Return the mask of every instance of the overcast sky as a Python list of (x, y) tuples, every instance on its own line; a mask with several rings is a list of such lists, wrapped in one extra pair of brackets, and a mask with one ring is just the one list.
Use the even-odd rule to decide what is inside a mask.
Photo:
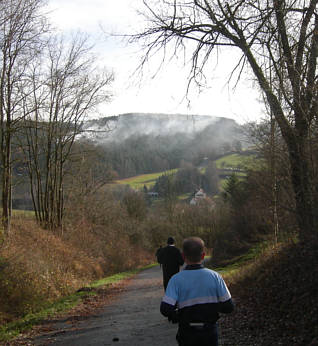
[(107, 33), (130, 33), (143, 24), (141, 19), (135, 11), (143, 9), (142, 0), (119, 0), (115, 1), (105, 0), (49, 0), (50, 21), (59, 31), (66, 32), (79, 30), (89, 34), (99, 55), (101, 63), (109, 69), (114, 71), (115, 79), (112, 89), (113, 95), (113, 100), (101, 109), (104, 116), (116, 115), (133, 112), (198, 114), (205, 115), (221, 116), (232, 118), (241, 123), (262, 118), (263, 107), (259, 101), (259, 95), (247, 77), (239, 85), (234, 92), (226, 83), (238, 57), (233, 51), (224, 53), (219, 57), (217, 65), (210, 66), (208, 88), (200, 91), (193, 87), (189, 95), (189, 100), (185, 100), (188, 72), (187, 67), (184, 67), (183, 58), (167, 64), (154, 76), (157, 66), (155, 58), (144, 70), (143, 78), (133, 73), (137, 68), (140, 56), (138, 47), (125, 44), (119, 37), (107, 35)]

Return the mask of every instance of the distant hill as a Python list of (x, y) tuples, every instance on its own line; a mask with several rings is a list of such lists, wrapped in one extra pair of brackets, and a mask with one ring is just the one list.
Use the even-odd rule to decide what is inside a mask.
[(93, 143), (103, 151), (103, 160), (108, 163), (120, 178), (125, 178), (150, 173), (179, 168), (183, 161), (189, 162), (197, 167), (204, 158), (213, 160), (219, 155), (232, 151), (240, 151), (244, 145), (242, 127), (232, 119), (202, 115), (198, 115), (139, 113), (129, 113), (116, 116), (87, 121), (83, 126), (83, 132), (80, 137), (83, 142), (88, 141)]
[(220, 131), (218, 135), (223, 136), (233, 135), (233, 129), (239, 127), (233, 119), (203, 115), (166, 114), (146, 113), (128, 113), (121, 115), (90, 120), (84, 124), (82, 138), (89, 139), (99, 144), (110, 141), (122, 141), (132, 137), (147, 135), (155, 136), (159, 135), (164, 136), (172, 136), (178, 133), (183, 133), (192, 136), (197, 133), (203, 131), (209, 126), (214, 125), (218, 127)]

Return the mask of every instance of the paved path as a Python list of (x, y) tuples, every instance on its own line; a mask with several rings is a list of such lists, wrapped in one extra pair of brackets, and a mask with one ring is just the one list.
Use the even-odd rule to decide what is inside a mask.
[(159, 309), (161, 299), (163, 294), (162, 281), (162, 275), (159, 265), (140, 273), (130, 281), (123, 293), (96, 315), (84, 318), (82, 321), (77, 321), (76, 325), (71, 324), (64, 321), (56, 322), (53, 326), (54, 331), (40, 336), (33, 340), (33, 345), (94, 346), (110, 345), (143, 346), (176, 346), (175, 337), (177, 326), (170, 323), (160, 314)]

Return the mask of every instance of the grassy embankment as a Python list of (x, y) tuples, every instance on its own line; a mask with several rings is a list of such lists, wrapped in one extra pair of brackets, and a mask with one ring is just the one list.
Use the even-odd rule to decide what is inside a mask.
[[(112, 219), (109, 223), (94, 224), (84, 217), (66, 227), (63, 233), (50, 231), (43, 229), (37, 225), (31, 212), (18, 212), (13, 213), (12, 224), (10, 235), (1, 246), (0, 251), (0, 326), (0, 340), (7, 338), (30, 326), (38, 320), (49, 314), (74, 306), (84, 297), (86, 293), (73, 294), (78, 290), (101, 278), (128, 271), (130, 275), (135, 273), (129, 271), (145, 266), (154, 260), (152, 251), (130, 241), (129, 235), (125, 233), (125, 224), (122, 224), (122, 220)], [(103, 285), (107, 286), (107, 282), (95, 283), (92, 287)], [(116, 276), (109, 279), (113, 281), (121, 278)], [(121, 252), (125, 253), (125, 256), (117, 256)]]
[(278, 344), (283, 345), (318, 345), (318, 307), (317, 303), (318, 297), (318, 277), (315, 270), (318, 266), (318, 243), (317, 239), (307, 244), (301, 244), (295, 239), (289, 239), (289, 241), (278, 244), (263, 243), (252, 249), (245, 255), (233, 259), (223, 267), (215, 268), (221, 273), (228, 285), (234, 299), (238, 303), (235, 313), (229, 317), (229, 327), (234, 329), (238, 336), (243, 335), (247, 336), (248, 341), (262, 345)]
[(46, 304), (41, 310), (35, 313), (30, 313), (18, 320), (0, 326), (0, 341), (7, 341), (30, 329), (35, 325), (46, 319), (51, 318), (60, 313), (66, 312), (80, 304), (89, 296), (96, 296), (99, 288), (106, 289), (123, 280), (128, 279), (142, 270), (152, 267), (157, 264), (152, 264), (141, 268), (119, 273), (96, 281), (95, 281), (76, 292), (70, 295), (63, 297), (55, 302)]

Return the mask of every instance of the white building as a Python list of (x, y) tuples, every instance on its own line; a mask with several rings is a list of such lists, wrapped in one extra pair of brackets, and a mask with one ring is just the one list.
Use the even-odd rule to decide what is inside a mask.
[(190, 204), (191, 205), (197, 205), (201, 201), (205, 199), (206, 199), (206, 193), (201, 189), (199, 189), (195, 194), (193, 198), (191, 199)]

